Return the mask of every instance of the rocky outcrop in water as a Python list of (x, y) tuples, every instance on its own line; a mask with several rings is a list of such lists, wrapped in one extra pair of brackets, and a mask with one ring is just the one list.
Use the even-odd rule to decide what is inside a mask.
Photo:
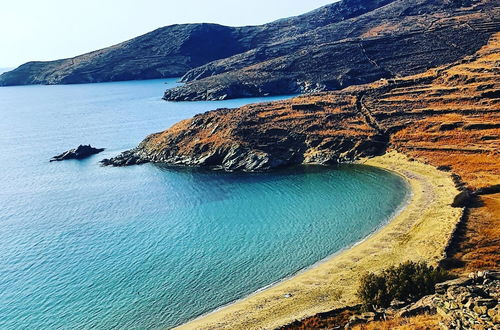
[(102, 148), (95, 148), (89, 145), (81, 145), (76, 148), (65, 152), (59, 155), (53, 157), (50, 161), (50, 162), (57, 161), (61, 161), (65, 160), (74, 159), (80, 160), (91, 156), (100, 153), (106, 149)]

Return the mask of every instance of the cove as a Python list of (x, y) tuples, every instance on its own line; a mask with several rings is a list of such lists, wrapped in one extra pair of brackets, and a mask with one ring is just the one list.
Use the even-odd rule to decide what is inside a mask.
[[(376, 168), (359, 165), (347, 165), (336, 168), (301, 167), (268, 173), (243, 174), (167, 168), (150, 164), (126, 168), (106, 168), (98, 166), (98, 161), (136, 145), (148, 134), (162, 130), (182, 119), (219, 107), (233, 107), (252, 102), (275, 100), (279, 98), (244, 99), (218, 102), (168, 103), (159, 99), (164, 89), (175, 84), (175, 80), (148, 81), (62, 86), (33, 86), (0, 88), (0, 110), (3, 118), (0, 122), (0, 184), (0, 325), (1, 329), (46, 328), (119, 328), (136, 329), (173, 327), (285, 278), (361, 240), (385, 223), (404, 202), (408, 189), (404, 180), (398, 176)], [(83, 161), (47, 162), (53, 155), (83, 143), (108, 148), (105, 152)]]

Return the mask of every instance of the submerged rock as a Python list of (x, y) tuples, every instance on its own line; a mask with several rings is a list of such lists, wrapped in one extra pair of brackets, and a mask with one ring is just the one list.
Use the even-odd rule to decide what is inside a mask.
[(72, 149), (61, 154), (53, 157), (50, 161), (50, 162), (57, 161), (61, 161), (71, 159), (76, 159), (78, 160), (86, 158), (99, 153), (105, 150), (104, 148), (95, 148), (90, 145), (79, 145), (76, 149)]

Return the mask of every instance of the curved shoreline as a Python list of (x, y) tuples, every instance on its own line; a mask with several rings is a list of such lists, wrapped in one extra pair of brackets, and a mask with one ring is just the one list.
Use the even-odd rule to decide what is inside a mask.
[(363, 240), (322, 260), (290, 277), (262, 289), (244, 298), (204, 315), (176, 328), (179, 329), (271, 329), (311, 315), (356, 303), (355, 292), (360, 275), (368, 271), (375, 271), (408, 260), (423, 260), (435, 265), (443, 256), (448, 242), (462, 214), (462, 209), (452, 209), (450, 203), (458, 192), (449, 174), (442, 172), (431, 166), (409, 160), (403, 155), (393, 151), (383, 156), (365, 160), (361, 163), (391, 171), (404, 177), (410, 186), (410, 196), (404, 205), (386, 222)]

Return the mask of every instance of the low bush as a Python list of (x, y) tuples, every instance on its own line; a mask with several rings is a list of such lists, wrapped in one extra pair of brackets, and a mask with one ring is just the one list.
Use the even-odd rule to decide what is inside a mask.
[(392, 267), (382, 271), (380, 274), (369, 273), (363, 276), (357, 294), (361, 301), (365, 309), (372, 310), (380, 307), (385, 308), (389, 307), (392, 301), (396, 300), (404, 302), (412, 302), (417, 300), (424, 296), (434, 293), (436, 283), (442, 282), (451, 278), (448, 272), (440, 268), (435, 268), (424, 263), (406, 262), (396, 267)]

